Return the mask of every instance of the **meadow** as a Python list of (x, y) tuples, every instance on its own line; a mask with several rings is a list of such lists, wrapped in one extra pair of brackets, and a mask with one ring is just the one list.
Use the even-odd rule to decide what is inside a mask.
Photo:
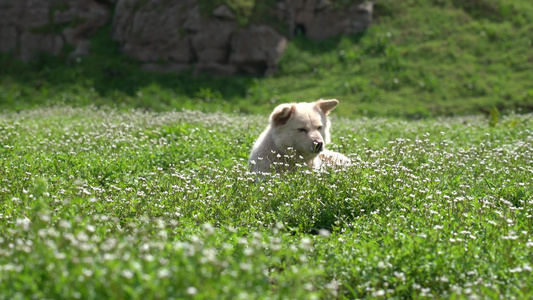
[(0, 114), (0, 200), (0, 299), (182, 299), (331, 299), (376, 298), (525, 299), (533, 296), (533, 238), (533, 114), (509, 115), (490, 120), (483, 116), (445, 117), (414, 121), (389, 118), (333, 118), (333, 150), (347, 154), (354, 162), (353, 166), (316, 172), (304, 171), (270, 175), (261, 180), (247, 171), (247, 157), (254, 139), (264, 128), (267, 117), (181, 110), (157, 113), (138, 110), (125, 111), (107, 108), (58, 106)]
[[(66, 52), (58, 57), (44, 55), (24, 65), (7, 54), (0, 55), (0, 299), (533, 299), (533, 80), (532, 33), (533, 5), (530, 1), (480, 0), (380, 0), (375, 3), (375, 24), (365, 33), (314, 43), (300, 36), (291, 41), (279, 65), (279, 73), (269, 77), (213, 77), (201, 73), (158, 74), (141, 71), (140, 63), (123, 56), (109, 35), (109, 23), (91, 41), (91, 56), (68, 62)], [(333, 113), (332, 144), (329, 148), (349, 156), (354, 165), (345, 168), (272, 174), (260, 179), (248, 172), (247, 161), (253, 142), (264, 128), (274, 105), (292, 101), (313, 101), (319, 98), (336, 98), (341, 102)], [(230, 3), (250, 7), (255, 1), (241, 0)], [(246, 13), (239, 20), (246, 23)]]

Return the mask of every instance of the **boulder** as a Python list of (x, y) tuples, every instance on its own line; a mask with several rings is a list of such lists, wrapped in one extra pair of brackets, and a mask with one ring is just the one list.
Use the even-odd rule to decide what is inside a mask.
[(141, 65), (141, 69), (145, 71), (151, 72), (164, 73), (175, 73), (185, 71), (191, 68), (189, 64), (185, 63), (168, 63), (164, 64), (150, 63), (145, 63)]
[(24, 61), (28, 61), (36, 55), (40, 53), (49, 53), (54, 55), (58, 55), (61, 51), (64, 45), (63, 39), (59, 35), (49, 34), (37, 34), (29, 32), (24, 32), (19, 36), (19, 41), (20, 49), (18, 53), (19, 58)]
[(116, 5), (112, 28), (112, 34), (113, 38), (122, 44), (122, 49), (124, 53), (141, 61), (145, 62), (165, 60), (179, 62), (190, 62), (194, 57), (191, 47), (190, 37), (186, 34), (184, 25), (187, 20), (189, 12), (196, 1), (192, 0), (170, 1), (154, 0), (150, 1), (140, 0), (119, 0)]
[(221, 5), (214, 9), (213, 14), (213, 16), (218, 18), (235, 21), (235, 16), (231, 9), (225, 5)]
[(105, 24), (109, 18), (109, 11), (107, 7), (91, 0), (84, 1), (70, 0), (20, 0), (16, 1), (6, 0), (0, 0), (0, 36), (1, 42), (0, 51), (10, 52), (24, 61), (28, 61), (40, 53), (44, 52), (58, 55), (66, 44), (77, 46), (80, 42), (86, 45), (88, 37), (95, 33), (98, 28)]
[[(68, 44), (75, 45), (80, 42), (85, 41), (91, 36), (95, 34), (99, 28), (105, 24), (109, 19), (110, 15), (108, 9), (95, 1), (81, 1), (71, 0), (63, 3), (69, 3), (68, 8), (53, 11), (52, 19), (54, 24), (62, 24), (67, 25), (67, 28), (62, 31), (63, 36)], [(68, 26), (71, 23), (72, 26)]]
[(230, 48), (231, 36), (237, 26), (232, 12), (225, 6), (218, 6), (213, 13), (214, 17), (201, 16), (196, 0), (172, 1), (119, 0), (117, 5), (113, 22), (113, 38), (123, 44), (122, 48), (125, 53), (144, 62), (152, 62), (164, 60), (179, 62), (223, 63), (228, 61)]
[(290, 11), (286, 14), (293, 17), (290, 21), (294, 23), (293, 27), (295, 31), (299, 31), (310, 39), (317, 41), (323, 40), (341, 34), (351, 34), (361, 32), (370, 26), (372, 19), (373, 3), (369, 1), (363, 1), (349, 5), (343, 3), (346, 7), (335, 6), (333, 2), (325, 0), (310, 0), (306, 1), (300, 0), (287, 1), (288, 5), (286, 10)]
[(199, 9), (197, 5), (193, 10), (190, 11), (189, 17), (185, 25), (185, 27), (191, 37), (191, 42), (192, 48), (199, 62), (206, 63), (212, 63), (214, 62), (223, 63), (227, 61), (229, 57), (231, 36), (237, 25), (235, 21), (219, 18), (212, 18), (200, 16)]
[[(2, 26), (0, 23), (0, 51), (3, 52), (13, 52), (16, 50), (17, 46), (18, 35), (16, 30), (14, 26)], [(0, 19), (2, 19), (1, 15)]]
[(231, 46), (232, 50), (229, 62), (234, 65), (241, 71), (252, 74), (270, 74), (276, 71), (278, 60), (284, 52), (287, 43), (287, 39), (268, 26), (260, 25), (256, 25), (240, 29), (236, 31), (233, 37)]

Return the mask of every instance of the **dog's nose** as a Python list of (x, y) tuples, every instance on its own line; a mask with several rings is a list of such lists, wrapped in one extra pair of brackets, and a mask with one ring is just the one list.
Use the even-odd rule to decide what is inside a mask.
[(313, 149), (315, 153), (318, 153), (322, 151), (323, 149), (323, 142), (316, 140), (313, 143), (314, 147)]

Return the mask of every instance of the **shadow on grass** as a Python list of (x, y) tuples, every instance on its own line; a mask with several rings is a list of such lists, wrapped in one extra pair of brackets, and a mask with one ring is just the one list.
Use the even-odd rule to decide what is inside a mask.
[[(37, 57), (28, 63), (24, 63), (7, 54), (0, 54), (0, 81), (4, 87), (0, 91), (1, 108), (10, 109), (10, 105), (35, 106), (54, 99), (53, 94), (76, 92), (83, 93), (88, 90), (97, 94), (98, 104), (124, 104), (128, 107), (139, 107), (157, 110), (162, 107), (158, 101), (163, 98), (165, 108), (179, 106), (180, 101), (200, 101), (211, 98), (225, 101), (229, 106), (250, 97), (249, 91), (261, 77), (255, 76), (237, 75), (229, 77), (218, 77), (205, 74), (194, 75), (192, 69), (179, 73), (155, 73), (141, 70), (139, 62), (120, 53), (120, 46), (110, 38), (110, 25), (108, 24), (91, 39), (91, 55), (72, 61), (67, 60), (69, 48), (58, 56), (44, 54)], [(341, 40), (341, 36), (321, 42), (314, 42), (300, 36), (292, 41), (297, 48), (317, 55), (334, 49)], [(139, 90), (148, 88), (157, 97), (141, 100), (137, 98)], [(11, 87), (11, 92), (18, 89), (23, 95), (15, 100), (4, 92)], [(80, 103), (72, 99), (71, 104), (90, 104), (92, 100), (84, 100)], [(277, 76), (290, 76), (290, 74), (278, 74)]]
[(8, 80), (26, 88), (37, 89), (45, 88), (57, 91), (64, 90), (69, 90), (74, 87), (91, 89), (103, 97), (113, 96), (119, 93), (129, 96), (134, 96), (142, 87), (157, 85), (164, 89), (172, 90), (173, 94), (192, 98), (203, 88), (209, 87), (212, 91), (217, 91), (226, 99), (230, 99), (243, 96), (254, 78), (249, 76), (221, 77), (215, 77), (203, 74), (193, 75), (191, 70), (180, 73), (155, 73), (141, 70), (139, 62), (120, 54), (119, 47), (109, 36), (109, 27), (103, 29), (92, 39), (91, 50), (91, 55), (72, 61), (67, 60), (67, 51), (58, 56), (43, 54), (26, 63), (20, 61), (7, 54), (0, 54), (0, 81)]
[(314, 41), (307, 38), (301, 34), (296, 35), (295, 38), (291, 40), (291, 44), (296, 48), (314, 55), (319, 55), (338, 49), (339, 45), (344, 37), (348, 37), (350, 41), (355, 44), (359, 43), (360, 39), (367, 33), (364, 31), (356, 34), (346, 35), (337, 35), (333, 37), (326, 39), (322, 41)]

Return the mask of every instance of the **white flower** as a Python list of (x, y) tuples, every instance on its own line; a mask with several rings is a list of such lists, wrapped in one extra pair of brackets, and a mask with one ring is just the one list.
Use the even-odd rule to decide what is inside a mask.
[(331, 232), (325, 229), (320, 229), (318, 233), (319, 233), (319, 235), (326, 237), (330, 236), (331, 233), (329, 233)]
[(339, 282), (334, 279), (326, 285), (326, 288), (335, 296), (337, 296), (339, 286)]
[(300, 243), (300, 247), (305, 250), (310, 250), (311, 246), (311, 239), (307, 237), (306, 237), (302, 238), (302, 239)]
[(22, 230), (27, 231), (29, 230), (31, 225), (31, 221), (29, 219), (25, 218), (17, 218), (16, 221), (16, 226), (21, 228)]
[(128, 279), (131, 279), (133, 277), (134, 273), (134, 272), (128, 269), (126, 269), (122, 271), (122, 276), (123, 276)]
[(158, 277), (161, 278), (166, 278), (170, 277), (171, 273), (168, 269), (164, 268), (160, 270), (159, 270), (157, 274)]
[(205, 223), (202, 225), (202, 229), (203, 228), (205, 233), (207, 234), (205, 235), (210, 235), (214, 233), (214, 227), (209, 223)]
[(188, 287), (186, 291), (188, 295), (192, 295), (190, 296), (197, 294), (197, 290), (196, 288), (191, 286), (192, 287)]
[(251, 264), (245, 263), (240, 263), (239, 267), (240, 265), (240, 267), (243, 271), (247, 271), (251, 269)]

